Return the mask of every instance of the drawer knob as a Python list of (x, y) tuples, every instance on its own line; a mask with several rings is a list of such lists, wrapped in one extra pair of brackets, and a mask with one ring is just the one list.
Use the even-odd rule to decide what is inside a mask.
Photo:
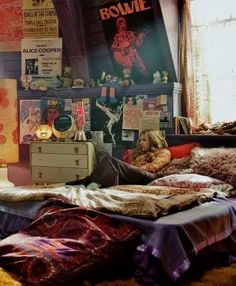
[(79, 160), (77, 158), (75, 161), (76, 166), (80, 165), (79, 164)]
[(79, 181), (80, 177), (77, 173), (75, 176), (77, 181), (78, 179)]
[(77, 155), (79, 152), (79, 147), (74, 147), (74, 151)]
[(42, 147), (40, 145), (38, 148), (38, 152), (41, 153), (42, 151)]
[(41, 180), (42, 176), (42, 173), (40, 172), (39, 171), (38, 176)]

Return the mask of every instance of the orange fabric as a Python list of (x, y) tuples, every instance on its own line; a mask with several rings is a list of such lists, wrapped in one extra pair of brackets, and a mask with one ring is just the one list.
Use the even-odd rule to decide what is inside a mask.
[(196, 147), (201, 147), (201, 145), (199, 143), (195, 142), (190, 142), (192, 143), (188, 143), (174, 146), (168, 148), (171, 154), (171, 159), (181, 158), (190, 156), (191, 152), (192, 149)]
[(162, 148), (164, 149), (161, 149), (157, 150), (154, 152), (147, 152), (146, 154), (140, 155), (132, 162), (132, 166), (133, 165), (143, 170), (149, 171), (150, 172), (155, 173), (165, 165), (170, 162), (171, 158), (170, 150)]

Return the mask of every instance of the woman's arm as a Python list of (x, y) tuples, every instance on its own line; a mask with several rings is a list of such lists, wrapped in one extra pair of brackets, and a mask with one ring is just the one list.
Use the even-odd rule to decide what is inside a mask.
[(163, 166), (170, 162), (171, 158), (171, 155), (169, 150), (167, 149), (161, 149), (157, 151), (152, 155), (153, 158), (151, 163), (150, 161), (149, 154), (143, 155), (142, 156), (146, 157), (141, 166), (138, 167), (141, 169), (146, 170), (154, 173), (161, 169)]

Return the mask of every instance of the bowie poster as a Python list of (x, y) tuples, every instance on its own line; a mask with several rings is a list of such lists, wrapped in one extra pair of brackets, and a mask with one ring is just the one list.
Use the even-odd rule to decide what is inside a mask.
[(54, 6), (52, 0), (23, 0), (23, 28), (24, 38), (49, 38), (58, 37), (58, 20)]
[(48, 38), (44, 39), (22, 39), (22, 48), (21, 52), (22, 56), (22, 75), (32, 75), (33, 80), (39, 79), (47, 82), (49, 86), (53, 86), (53, 82), (57, 74), (61, 76), (62, 68), (62, 38)]
[(125, 1), (113, 2), (99, 7), (98, 12), (103, 25), (104, 32), (108, 48), (114, 65), (114, 69), (118, 76), (122, 76), (122, 70), (126, 69), (130, 69), (132, 72), (131, 76), (135, 83), (146, 83), (152, 81), (152, 74), (158, 69), (163, 69), (161, 48), (160, 41), (153, 15), (152, 2), (151, 0), (127, 0)]

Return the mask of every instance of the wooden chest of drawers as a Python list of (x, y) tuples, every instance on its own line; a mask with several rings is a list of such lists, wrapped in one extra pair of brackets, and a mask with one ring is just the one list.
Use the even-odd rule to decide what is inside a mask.
[(45, 182), (49, 183), (64, 182), (76, 180), (81, 179), (91, 174), (96, 164), (96, 156), (94, 146), (91, 142), (33, 142), (30, 147), (30, 155), (31, 171), (32, 183), (40, 183)]

